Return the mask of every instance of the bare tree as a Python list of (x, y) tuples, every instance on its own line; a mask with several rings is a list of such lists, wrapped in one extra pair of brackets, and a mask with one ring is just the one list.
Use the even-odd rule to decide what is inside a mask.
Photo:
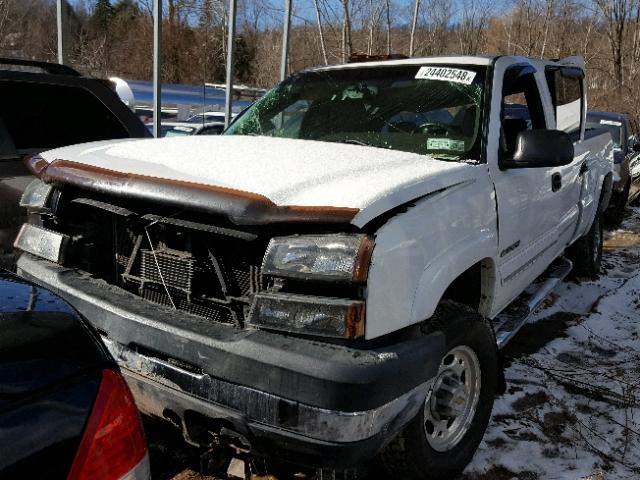
[(379, 22), (383, 11), (385, 7), (379, 4), (379, 1), (374, 8), (374, 0), (369, 0), (369, 16), (368, 29), (367, 48), (367, 52), (370, 56), (374, 51), (374, 33), (377, 28)]
[(446, 54), (448, 38), (450, 34), (450, 29), (452, 13), (452, 3), (448, 0), (430, 0), (427, 7), (422, 9), (422, 13), (423, 32), (424, 40), (419, 48), (414, 48), (414, 54), (437, 55)]
[(456, 31), (459, 44), (459, 49), (460, 53), (470, 55), (475, 55), (479, 53), (484, 43), (485, 31), (487, 27), (490, 16), (490, 4), (484, 0), (464, 0), (461, 2), (462, 14), (462, 20)]
[(351, 22), (349, 0), (342, 0), (343, 14), (343, 31), (342, 54), (343, 62), (346, 62), (348, 58), (352, 55), (353, 49), (352, 37), (351, 32)]
[(635, 0), (632, 8), (633, 14), (631, 29), (632, 29), (632, 37), (629, 67), (629, 77), (631, 78), (635, 77), (640, 61), (640, 0)]
[(10, 0), (0, 0), (0, 46), (4, 38), (5, 38), (7, 21), (9, 17), (10, 7)]
[(541, 58), (544, 58), (545, 53), (549, 34), (549, 28), (554, 6), (554, 0), (546, 0), (546, 13), (544, 19), (544, 31), (541, 50), (540, 55)]
[(323, 59), (325, 65), (328, 65), (328, 61), (326, 48), (323, 29), (321, 19), (320, 8), (317, 0), (313, 0), (315, 9), (317, 25), (320, 44)]
[(386, 48), (387, 46), (386, 51), (387, 55), (390, 55), (392, 46), (391, 41), (391, 23), (390, 4), (390, 0), (385, 0), (386, 12), (387, 33)]
[(614, 71), (614, 76), (617, 82), (617, 87), (622, 87), (624, 83), (624, 61), (625, 57), (624, 44), (625, 36), (632, 13), (633, 5), (633, 0), (595, 0), (595, 3), (602, 14), (611, 52), (611, 60)]

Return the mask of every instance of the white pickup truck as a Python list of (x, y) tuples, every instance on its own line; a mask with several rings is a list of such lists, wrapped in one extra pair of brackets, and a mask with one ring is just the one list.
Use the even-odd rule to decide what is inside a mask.
[(602, 211), (608, 204), (612, 182), (611, 139), (607, 133), (585, 138), (585, 87), (583, 61), (575, 57), (554, 61), (500, 56), (417, 58), (320, 68), (293, 75), (240, 115), (222, 137), (107, 141), (51, 150), (31, 158), (27, 164), (37, 177), (21, 199), (32, 214), (14, 243), (23, 253), (18, 262), (18, 273), (61, 294), (94, 324), (121, 366), (143, 411), (173, 421), (192, 444), (225, 446), (319, 468), (350, 469), (378, 456), (397, 478), (450, 478), (469, 463), (490, 419), (494, 396), (504, 385), (499, 352), (525, 322), (529, 314), (572, 269), (577, 275), (597, 276), (602, 254)]

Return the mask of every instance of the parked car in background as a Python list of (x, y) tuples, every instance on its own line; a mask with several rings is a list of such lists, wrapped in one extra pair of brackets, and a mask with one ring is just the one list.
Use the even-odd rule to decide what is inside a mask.
[(496, 392), (505, 387), (499, 351), (510, 342), (532, 313), (567, 274), (594, 277), (600, 272), (602, 253), (602, 212), (609, 202), (612, 178), (611, 136), (605, 131), (584, 132), (586, 96), (584, 60), (572, 57), (556, 61), (507, 56), (417, 58), (323, 67), (296, 74), (275, 87), (234, 121), (224, 135), (199, 139), (188, 137), (79, 145), (44, 152), (28, 163), (37, 178), (22, 199), (33, 214), (16, 239), (19, 274), (56, 290), (94, 324), (126, 375), (143, 412), (173, 421), (191, 442), (209, 448), (213, 443), (320, 468), (351, 469), (378, 457), (396, 479), (454, 478), (472, 458), (488, 424)]
[[(149, 107), (142, 106), (134, 107), (134, 113), (139, 117), (142, 122), (146, 125), (153, 122), (154, 115), (153, 112), (153, 108)], [(178, 114), (178, 108), (162, 108), (160, 114), (163, 121), (176, 121)]]
[[(224, 123), (217, 122), (213, 122), (202, 124), (179, 122), (161, 122), (161, 137), (171, 137), (197, 135), (220, 135), (224, 130)], [(153, 132), (154, 123), (148, 123), (147, 127), (150, 132)]]
[(139, 415), (131, 393), (111, 356), (92, 327), (69, 305), (55, 294), (6, 272), (0, 271), (0, 401), (0, 479), (62, 479), (141, 480), (149, 478), (149, 466), (146, 442)]
[(32, 154), (52, 148), (98, 140), (150, 137), (149, 133), (137, 116), (123, 104), (108, 81), (85, 77), (69, 67), (57, 64), (4, 58), (0, 58), (0, 266), (10, 267), (12, 263), (12, 244), (18, 229), (25, 217), (25, 212), (18, 204), (22, 192), (32, 178), (24, 163), (24, 158)]
[[(187, 119), (187, 123), (202, 123), (219, 122), (224, 124), (225, 118), (225, 112), (208, 111), (196, 114)], [(237, 115), (232, 113), (232, 119)]]
[[(591, 111), (587, 113), (586, 130), (606, 129), (611, 135), (614, 146), (613, 154), (614, 166), (613, 192), (609, 208), (605, 212), (606, 219), (613, 224), (618, 224), (621, 220), (628, 202), (634, 201), (640, 192), (640, 170), (637, 166), (640, 153), (640, 140), (637, 129), (632, 128), (632, 123), (627, 115), (623, 113)], [(635, 168), (631, 168), (633, 164)]]

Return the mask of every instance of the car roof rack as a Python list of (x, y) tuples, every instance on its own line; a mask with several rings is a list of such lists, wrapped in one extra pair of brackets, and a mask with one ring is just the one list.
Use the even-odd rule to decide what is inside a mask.
[(55, 75), (82, 76), (79, 72), (72, 68), (66, 65), (48, 62), (38, 61), (4, 57), (0, 57), (0, 71), (3, 65), (9, 65), (23, 67), (29, 67), (41, 69), (46, 73)]

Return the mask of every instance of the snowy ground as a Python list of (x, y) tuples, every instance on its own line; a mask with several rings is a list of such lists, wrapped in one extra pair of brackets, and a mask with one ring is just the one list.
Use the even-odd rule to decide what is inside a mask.
[[(631, 210), (620, 228), (608, 234), (603, 262), (606, 269), (597, 281), (569, 281), (562, 284), (507, 347), (508, 366), (506, 372), (508, 392), (497, 398), (489, 428), (473, 461), (459, 480), (529, 480), (580, 479), (601, 480), (640, 479), (640, 208)], [(152, 433), (149, 437), (154, 478), (189, 480), (213, 478), (198, 475), (198, 452), (181, 448), (178, 439), (169, 444)]]
[(496, 399), (490, 426), (478, 451), (462, 478), (466, 480), (493, 479), (640, 479), (640, 209), (634, 209), (620, 228), (608, 235), (603, 262), (606, 270), (597, 281), (567, 282), (560, 287), (508, 347), (509, 366), (506, 371), (508, 392)]

